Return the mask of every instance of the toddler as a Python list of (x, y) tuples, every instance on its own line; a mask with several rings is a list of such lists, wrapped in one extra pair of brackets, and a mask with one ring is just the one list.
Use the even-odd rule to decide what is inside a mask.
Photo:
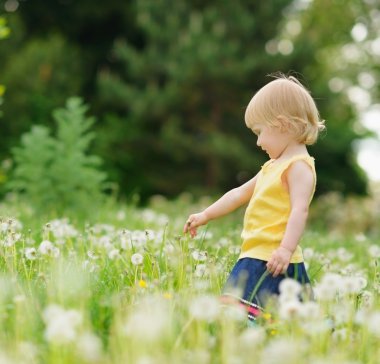
[(301, 248), (299, 244), (307, 219), (309, 206), (315, 190), (316, 178), (314, 158), (309, 155), (306, 145), (311, 145), (316, 141), (320, 131), (324, 129), (324, 123), (320, 118), (315, 102), (307, 90), (295, 77), (282, 75), (267, 84), (255, 94), (247, 106), (245, 114), (245, 123), (257, 137), (257, 145), (268, 154), (269, 159), (262, 167), (258, 174), (244, 184), (227, 192), (218, 200), (201, 212), (190, 215), (184, 227), (184, 233), (189, 232), (192, 238), (196, 235), (198, 227), (233, 211), (244, 204), (248, 203), (244, 218), (241, 251), (237, 262), (232, 270), (224, 288), (222, 297), (237, 299), (246, 307), (250, 319), (255, 320), (262, 310), (269, 297), (279, 294), (279, 284), (285, 277), (292, 278), (305, 285), (310, 283), (305, 267)]

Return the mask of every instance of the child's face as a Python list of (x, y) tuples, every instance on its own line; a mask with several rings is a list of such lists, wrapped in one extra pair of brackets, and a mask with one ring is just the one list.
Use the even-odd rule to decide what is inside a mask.
[(279, 158), (285, 149), (291, 144), (295, 141), (293, 135), (286, 131), (283, 131), (278, 128), (262, 124), (257, 124), (251, 129), (257, 136), (257, 145), (268, 154), (271, 159), (275, 159)]

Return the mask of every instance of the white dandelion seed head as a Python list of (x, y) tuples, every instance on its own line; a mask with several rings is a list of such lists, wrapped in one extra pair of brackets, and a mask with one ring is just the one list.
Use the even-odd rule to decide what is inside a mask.
[(33, 247), (31, 248), (25, 248), (24, 253), (24, 254), (26, 258), (26, 259), (31, 260), (35, 260), (37, 257), (37, 250)]
[(197, 264), (194, 273), (195, 277), (199, 278), (206, 277), (209, 275), (209, 270), (205, 264)]
[(140, 265), (142, 264), (144, 259), (143, 257), (144, 256), (139, 253), (136, 253), (131, 256), (131, 261), (133, 265), (138, 266), (136, 265)]
[(297, 281), (293, 279), (288, 278), (284, 278), (286, 279), (282, 280), (279, 286), (280, 293), (282, 296), (282, 294), (291, 296), (295, 296), (299, 295), (302, 289), (302, 288), (301, 284)]
[(164, 299), (158, 299), (154, 297), (150, 297), (145, 301), (140, 302), (138, 307), (134, 311), (130, 312), (125, 322), (123, 329), (124, 334), (129, 337), (146, 342), (150, 342), (157, 341), (163, 338), (168, 331), (170, 320), (170, 315), (167, 303), (162, 300)]
[(197, 261), (206, 261), (207, 259), (207, 252), (205, 251), (194, 250), (191, 255), (192, 255), (192, 258)]
[(344, 324), (345, 324), (351, 321), (353, 314), (353, 309), (349, 304), (341, 302), (340, 304), (335, 306), (332, 310), (332, 314), (334, 318), (335, 323), (339, 325)]
[(48, 223), (50, 227), (49, 229), (57, 240), (60, 240), (62, 245), (68, 239), (77, 237), (79, 234), (77, 230), (70, 224), (68, 219), (66, 218), (62, 218), (64, 219), (59, 219), (53, 220)]
[(347, 329), (345, 328), (339, 328), (341, 329), (336, 329), (332, 334), (332, 339), (335, 341), (345, 341), (347, 339), (348, 335)]
[(78, 337), (76, 341), (77, 350), (79, 355), (85, 360), (89, 362), (96, 362), (100, 360), (102, 356), (102, 352), (103, 350), (102, 346), (102, 342), (99, 337), (94, 334), (90, 332), (85, 332)]
[(233, 305), (228, 305), (224, 306), (222, 310), (223, 316), (233, 321), (235, 321), (242, 322), (247, 320), (247, 313), (245, 309), (240, 305), (235, 304)]
[(282, 319), (287, 320), (292, 320), (297, 319), (301, 316), (302, 304), (297, 300), (291, 300), (293, 301), (288, 301), (281, 304), (279, 310), (279, 314)]
[(305, 260), (309, 260), (313, 258), (314, 254), (314, 250), (311, 248), (305, 248), (303, 251), (304, 258)]
[(361, 302), (363, 307), (370, 308), (373, 306), (374, 301), (374, 297), (372, 292), (366, 290), (362, 292), (361, 297)]
[(82, 316), (80, 312), (75, 310), (66, 310), (61, 307), (57, 305), (53, 304), (48, 306), (43, 313), (43, 319), (46, 325), (46, 328), (44, 333), (45, 339), (49, 342), (53, 342), (59, 344), (63, 344), (71, 342), (75, 340), (77, 335), (77, 327), (81, 324), (82, 320)]
[(190, 302), (189, 307), (190, 314), (196, 319), (202, 321), (206, 321), (210, 322), (216, 320), (220, 312), (220, 304), (219, 300), (215, 297), (210, 295), (204, 295), (193, 298)]
[(308, 302), (304, 302), (301, 306), (300, 313), (300, 317), (309, 320), (316, 320), (320, 318), (321, 318), (322, 313), (321, 308), (319, 304), (313, 301), (306, 301)]
[(371, 314), (370, 315), (367, 324), (368, 331), (375, 335), (376, 337), (380, 338), (380, 311), (376, 311)]
[(340, 287), (339, 292), (343, 295), (356, 294), (360, 293), (367, 284), (367, 280), (363, 277), (357, 277), (353, 276), (355, 277), (344, 277), (344, 279), (342, 279), (342, 284)]
[(375, 258), (380, 258), (380, 246), (374, 244), (370, 246), (368, 250), (371, 257), (377, 259)]
[(54, 257), (58, 257), (60, 253), (59, 249), (56, 247), (54, 245), (51, 241), (47, 240), (43, 240), (45, 241), (42, 241), (40, 245), (39, 244), (38, 252), (42, 255)]
[(254, 327), (246, 329), (242, 332), (239, 338), (239, 342), (246, 348), (250, 348), (258, 346), (263, 343), (266, 338), (266, 332), (264, 328), (262, 327)]
[(113, 250), (109, 251), (108, 255), (109, 259), (114, 260), (119, 258), (120, 257), (120, 253), (119, 249), (111, 249)]
[(300, 353), (300, 349), (301, 343), (288, 339), (281, 338), (276, 340), (271, 341), (263, 350), (261, 354), (261, 359), (260, 364), (274, 364), (283, 363), (285, 357), (287, 363), (298, 362)]

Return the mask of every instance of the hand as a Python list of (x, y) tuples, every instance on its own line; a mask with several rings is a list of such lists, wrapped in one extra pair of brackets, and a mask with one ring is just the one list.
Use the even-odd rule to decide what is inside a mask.
[(276, 277), (280, 274), (285, 274), (288, 268), (292, 254), (292, 252), (286, 248), (285, 248), (281, 246), (273, 252), (271, 257), (266, 266), (269, 272), (272, 273), (273, 277)]
[(197, 232), (197, 227), (203, 225), (207, 224), (208, 220), (207, 215), (203, 212), (202, 212), (190, 215), (185, 224), (183, 230), (184, 233), (190, 232), (191, 237), (193, 238), (196, 236)]

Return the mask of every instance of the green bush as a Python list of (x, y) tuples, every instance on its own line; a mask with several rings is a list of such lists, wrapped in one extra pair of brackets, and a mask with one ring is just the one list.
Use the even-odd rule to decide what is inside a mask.
[(37, 211), (49, 214), (74, 214), (88, 215), (88, 213), (96, 211), (96, 207), (102, 200), (103, 196), (102, 192), (106, 175), (98, 169), (101, 163), (100, 157), (87, 154), (90, 143), (94, 137), (94, 133), (89, 131), (94, 122), (94, 118), (84, 116), (88, 108), (80, 98), (70, 98), (67, 102), (65, 108), (54, 110), (53, 117), (57, 126), (56, 137), (52, 136), (49, 129), (44, 126), (34, 125), (29, 133), (22, 135), (20, 146), (12, 150), (15, 166), (14, 170), (8, 183), (8, 187), (27, 199)]

